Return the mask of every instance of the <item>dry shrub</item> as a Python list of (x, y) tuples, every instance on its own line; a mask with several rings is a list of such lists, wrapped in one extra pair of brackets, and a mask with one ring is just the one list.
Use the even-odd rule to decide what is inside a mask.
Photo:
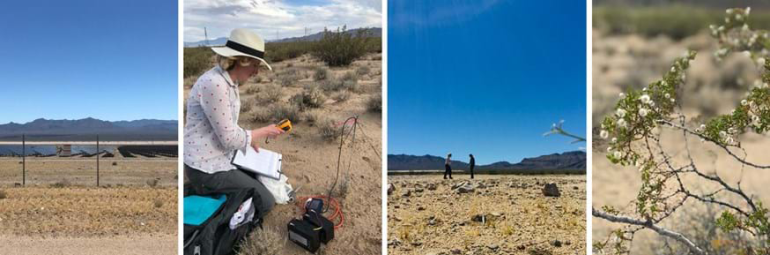
[(276, 85), (271, 84), (263, 87), (261, 92), (258, 96), (258, 101), (261, 103), (272, 103), (276, 102), (281, 99), (283, 95), (283, 91), (282, 91), (281, 87), (280, 87)]
[(269, 227), (265, 227), (261, 229), (257, 229), (250, 234), (240, 246), (239, 255), (267, 255), (278, 254), (286, 239), (276, 229)]
[(159, 208), (163, 206), (164, 203), (161, 199), (157, 198), (154, 201), (154, 206), (155, 208)]
[(250, 101), (246, 100), (241, 103), (241, 105), (240, 112), (243, 113), (250, 112), (253, 107), (253, 103)]
[(250, 122), (265, 123), (269, 122), (272, 118), (271, 113), (268, 109), (261, 107), (247, 113), (244, 117), (244, 119)]
[(324, 101), (326, 100), (325, 97), (321, 91), (315, 88), (307, 88), (307, 86), (304, 90), (288, 99), (292, 104), (298, 107), (301, 112), (309, 108), (317, 108), (323, 105)]
[(147, 179), (146, 183), (148, 186), (153, 188), (157, 187), (159, 182), (159, 178), (154, 179), (148, 180)]
[(317, 122), (319, 115), (320, 114), (316, 111), (307, 111), (302, 114), (302, 120), (312, 126), (313, 125)]
[(299, 71), (295, 68), (290, 68), (279, 74), (279, 81), (282, 87), (283, 86), (290, 86), (294, 85), (300, 80), (300, 76)]
[(360, 76), (362, 76), (366, 75), (370, 73), (370, 68), (367, 66), (361, 66), (356, 69), (356, 74)]
[(63, 188), (68, 187), (72, 185), (70, 181), (65, 178), (66, 179), (62, 179), (62, 180), (51, 185), (51, 187), (56, 188)]
[(367, 108), (368, 111), (373, 112), (377, 112), (381, 113), (382, 111), (382, 93), (378, 93), (369, 98), (366, 104)]
[(345, 174), (337, 187), (334, 197), (336, 197), (344, 199), (348, 193), (349, 183), (349, 179), (350, 179), (348, 174)]
[(330, 77), (325, 80), (321, 81), (318, 85), (319, 88), (328, 93), (328, 92), (337, 91), (343, 88), (343, 81), (335, 79), (334, 79)]
[(300, 112), (299, 108), (294, 105), (279, 105), (270, 109), (269, 113), (270, 121), (279, 121), (285, 119), (289, 119), (291, 122), (296, 123), (300, 122), (299, 116)]
[(314, 73), (313, 78), (316, 81), (326, 80), (329, 76), (330, 75), (328, 69), (321, 67), (318, 67)]
[(324, 140), (329, 141), (333, 141), (340, 136), (340, 131), (339, 127), (336, 126), (334, 121), (331, 119), (325, 118), (318, 121), (318, 130), (320, 137)]
[(260, 86), (256, 85), (257, 84), (253, 84), (247, 87), (245, 91), (246, 94), (258, 94), (260, 91)]
[(339, 102), (343, 102), (348, 100), (350, 97), (350, 92), (346, 91), (342, 91), (335, 93), (332, 97), (335, 101)]

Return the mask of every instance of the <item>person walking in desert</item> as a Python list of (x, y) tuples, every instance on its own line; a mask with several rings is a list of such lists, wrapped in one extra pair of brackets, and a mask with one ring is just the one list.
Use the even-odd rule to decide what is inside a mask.
[(187, 101), (187, 112), (184, 133), (184, 164), (185, 174), (191, 187), (191, 193), (202, 195), (227, 193), (249, 188), (255, 189), (256, 212), (256, 218), (261, 218), (274, 207), (275, 200), (271, 193), (253, 174), (239, 169), (230, 162), (237, 150), (246, 151), (249, 145), (258, 151), (258, 142), (284, 133), (281, 129), (273, 125), (251, 130), (243, 128), (238, 125), (241, 102), (238, 87), (252, 77), (258, 75), (261, 65), (272, 71), (272, 67), (264, 60), (265, 48), (263, 38), (248, 29), (234, 29), (224, 47), (211, 48), (217, 55), (217, 65), (200, 76), (190, 91)]
[(451, 172), (452, 171), (451, 166), (451, 158), (452, 154), (450, 153), (446, 156), (445, 167), (444, 179), (447, 179), (447, 174), (449, 175), (449, 179), (452, 179)]

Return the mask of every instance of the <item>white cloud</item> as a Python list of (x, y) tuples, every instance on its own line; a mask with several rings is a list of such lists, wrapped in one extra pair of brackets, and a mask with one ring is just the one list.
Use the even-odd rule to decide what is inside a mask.
[(346, 25), (350, 28), (367, 27), (381, 27), (382, 8), (380, 0), (328, 0), (319, 4), (293, 5), (277, 0), (184, 0), (184, 42), (200, 41), (205, 39), (203, 30), (205, 26), (208, 32), (208, 38), (212, 39), (229, 36), (230, 31), (235, 28), (249, 28), (254, 30), (264, 38), (270, 40), (304, 35), (306, 27), (310, 34), (319, 32), (325, 27), (334, 28)]

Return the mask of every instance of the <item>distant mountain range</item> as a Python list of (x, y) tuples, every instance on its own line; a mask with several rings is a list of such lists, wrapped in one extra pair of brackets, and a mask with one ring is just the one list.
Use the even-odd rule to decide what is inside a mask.
[[(277, 40), (267, 40), (267, 42), (283, 42), (306, 41), (317, 41), (323, 38), (323, 31), (309, 35), (300, 37), (285, 38)], [(356, 29), (351, 29), (346, 31), (346, 33), (351, 33), (357, 35), (358, 31), (364, 29), (368, 29), (368, 37), (382, 37), (382, 28), (358, 28)], [(208, 41), (208, 46), (220, 46), (224, 45), (227, 41), (228, 37), (222, 37), (214, 39)], [(184, 45), (186, 47), (191, 47), (206, 46), (207, 42), (204, 40), (200, 41), (192, 42), (185, 42)]]
[(11, 123), (0, 125), (0, 140), (20, 140), (22, 134), (27, 135), (29, 140), (93, 140), (97, 134), (100, 135), (100, 139), (105, 140), (177, 140), (178, 128), (178, 121), (174, 120), (166, 120), (146, 119), (130, 121), (117, 121), (113, 122), (90, 118), (74, 120), (51, 120), (40, 118), (28, 123), (20, 124), (11, 122)]
[[(497, 162), (486, 165), (477, 165), (474, 169), (483, 170), (569, 170), (586, 170), (586, 153), (582, 151), (571, 151), (573, 152), (557, 153), (531, 158), (524, 158), (521, 162), (513, 164), (506, 161)], [(429, 155), (419, 156), (399, 154), (398, 155), (388, 154), (388, 170), (444, 170), (445, 158)], [(470, 166), (466, 162), (452, 160), (452, 166), (453, 170), (467, 170)]]

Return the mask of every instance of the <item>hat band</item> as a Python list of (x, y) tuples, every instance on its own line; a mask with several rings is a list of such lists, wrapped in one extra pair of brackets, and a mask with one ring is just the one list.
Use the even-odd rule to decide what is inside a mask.
[(264, 57), (264, 52), (249, 47), (238, 43), (233, 41), (228, 40), (225, 46), (234, 50), (261, 58), (263, 59)]

